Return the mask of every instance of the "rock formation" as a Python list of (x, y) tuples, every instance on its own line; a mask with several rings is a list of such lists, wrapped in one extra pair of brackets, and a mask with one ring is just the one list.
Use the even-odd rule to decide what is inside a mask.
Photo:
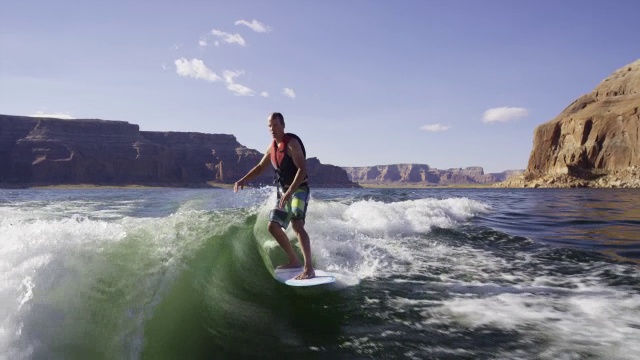
[(321, 162), (316, 158), (307, 158), (307, 168), (310, 184), (315, 187), (358, 187), (360, 186), (350, 180), (347, 172), (338, 166), (321, 164)]
[(383, 165), (367, 167), (343, 167), (349, 176), (350, 180), (365, 185), (395, 185), (400, 186), (404, 185), (421, 186), (450, 185), (489, 184), (505, 180), (513, 171), (509, 172), (485, 174), (482, 167), (472, 167), (442, 170), (431, 167), (425, 164), (395, 164), (391, 165)]
[[(87, 119), (70, 120), (0, 115), (0, 184), (7, 186), (20, 186), (72, 184), (127, 185), (131, 184), (169, 186), (204, 186), (208, 183), (232, 184), (259, 162), (263, 154), (240, 144), (233, 135), (186, 132), (161, 132), (139, 131), (139, 126), (128, 122)], [(307, 162), (312, 186), (358, 186), (349, 181), (345, 172), (334, 166), (321, 164), (318, 159), (312, 158)], [(254, 184), (272, 184), (274, 178), (271, 171), (254, 180)]]
[(640, 59), (617, 70), (598, 85), (592, 92), (582, 96), (572, 103), (554, 119), (537, 127), (534, 133), (533, 148), (526, 171), (522, 176), (513, 178), (500, 186), (567, 187), (640, 187)]

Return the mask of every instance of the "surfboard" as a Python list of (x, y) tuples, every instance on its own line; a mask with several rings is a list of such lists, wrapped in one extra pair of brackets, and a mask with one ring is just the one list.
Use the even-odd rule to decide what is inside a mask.
[(297, 268), (275, 269), (274, 274), (274, 278), (281, 283), (291, 286), (300, 287), (314, 286), (326, 284), (334, 283), (336, 279), (333, 274), (318, 269), (314, 269), (315, 273), (315, 277), (310, 279), (296, 280), (295, 277), (303, 271), (302, 267)]

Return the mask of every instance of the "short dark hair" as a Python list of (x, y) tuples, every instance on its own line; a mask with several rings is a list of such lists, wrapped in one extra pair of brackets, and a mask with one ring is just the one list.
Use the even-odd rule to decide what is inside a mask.
[(273, 112), (271, 115), (272, 118), (277, 118), (284, 127), (285, 123), (284, 118), (282, 114), (278, 112)]

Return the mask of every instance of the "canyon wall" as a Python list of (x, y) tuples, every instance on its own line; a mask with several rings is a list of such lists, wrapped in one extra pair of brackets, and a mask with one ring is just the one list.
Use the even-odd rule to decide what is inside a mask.
[(501, 186), (546, 187), (640, 187), (640, 59), (617, 70), (603, 81), (591, 92), (580, 97), (572, 103), (555, 118), (546, 123), (540, 125), (534, 130), (533, 147), (526, 171), (522, 176), (510, 180)]
[(431, 167), (425, 164), (393, 164), (391, 165), (383, 165), (364, 167), (343, 167), (351, 180), (363, 185), (380, 185), (399, 186), (406, 185), (417, 186), (458, 185), (489, 184), (503, 181), (509, 176), (520, 173), (516, 170), (507, 171), (500, 173), (493, 173), (485, 174), (482, 167), (472, 167), (442, 170)]
[[(263, 154), (240, 144), (233, 135), (189, 132), (162, 132), (140, 131), (139, 126), (122, 121), (111, 121), (92, 119), (65, 120), (61, 119), (0, 115), (0, 184), (12, 186), (26, 186), (72, 184), (178, 186), (206, 186), (210, 184), (231, 184), (245, 174), (262, 159)], [(358, 185), (348, 180), (347, 174), (340, 168), (330, 165), (323, 165), (316, 157), (307, 160), (311, 186), (333, 186), (353, 187)], [(273, 184), (273, 171), (268, 171), (251, 183), (258, 184)]]

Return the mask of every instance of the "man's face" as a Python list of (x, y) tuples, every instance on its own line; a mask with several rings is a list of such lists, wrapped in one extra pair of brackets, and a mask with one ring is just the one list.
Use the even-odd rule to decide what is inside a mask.
[(278, 118), (271, 116), (268, 120), (268, 124), (269, 130), (272, 135), (273, 139), (281, 139), (284, 134), (284, 127)]

